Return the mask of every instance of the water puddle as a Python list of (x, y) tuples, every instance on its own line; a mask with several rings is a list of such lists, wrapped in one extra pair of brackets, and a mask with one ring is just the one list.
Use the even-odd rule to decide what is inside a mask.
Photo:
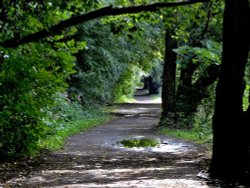
[(128, 151), (142, 152), (146, 152), (169, 153), (173, 153), (177, 154), (186, 152), (191, 149), (190, 148), (187, 144), (179, 143), (169, 140), (163, 140), (159, 138), (146, 138), (143, 136), (137, 136), (135, 137), (126, 139), (116, 142), (116, 145), (115, 143), (114, 148)]

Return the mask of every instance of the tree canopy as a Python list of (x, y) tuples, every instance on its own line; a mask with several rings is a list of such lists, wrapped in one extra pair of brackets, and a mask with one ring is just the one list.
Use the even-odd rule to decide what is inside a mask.
[[(192, 4), (199, 2), (205, 2), (208, 0), (197, 0), (193, 1), (188, 1), (168, 3), (156, 3), (148, 5), (132, 6), (128, 7), (118, 8), (110, 6), (98, 9), (99, 10), (92, 11), (82, 15), (74, 16), (58, 23), (50, 27), (45, 27), (44, 29), (28, 35), (18, 35), (12, 38), (8, 39), (0, 44), (4, 47), (15, 47), (21, 44), (34, 41), (53, 35), (60, 33), (63, 30), (69, 27), (94, 19), (101, 17), (107, 16), (111, 16), (125, 14), (137, 13), (145, 11), (156, 11), (160, 9), (159, 8), (180, 6)], [(47, 2), (47, 4), (42, 2), (41, 7), (46, 10), (48, 6), (54, 7), (58, 5), (64, 7), (64, 3), (56, 3), (54, 6), (53, 2)], [(35, 4), (29, 3), (28, 7), (36, 9), (36, 6), (40, 6)], [(34, 23), (39, 27), (39, 24), (41, 26), (41, 22), (39, 23), (38, 19), (33, 19)], [(3, 2), (3, 7), (11, 7), (11, 2), (8, 6), (8, 3), (4, 4)], [(65, 15), (75, 14), (73, 12), (69, 12)], [(14, 4), (15, 6), (19, 7), (26, 6), (21, 4), (21, 6)], [(16, 11), (15, 7), (13, 12)], [(78, 2), (77, 6), (78, 5), (80, 6)], [(21, 7), (20, 11), (22, 11)], [(53, 22), (55, 21), (53, 18)]]

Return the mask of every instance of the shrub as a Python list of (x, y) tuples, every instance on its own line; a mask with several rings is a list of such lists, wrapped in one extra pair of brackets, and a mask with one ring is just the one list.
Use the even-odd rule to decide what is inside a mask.
[(34, 154), (37, 150), (37, 140), (45, 134), (46, 126), (43, 121), (43, 118), (47, 116), (46, 108), (54, 103), (53, 98), (54, 94), (61, 91), (66, 87), (65, 80), (73, 70), (74, 57), (69, 54), (71, 53), (56, 51), (52, 50), (50, 47), (44, 44), (28, 44), (13, 50), (4, 51), (5, 58), (2, 63), (0, 69), (0, 142), (1, 159), (20, 157), (26, 155)]

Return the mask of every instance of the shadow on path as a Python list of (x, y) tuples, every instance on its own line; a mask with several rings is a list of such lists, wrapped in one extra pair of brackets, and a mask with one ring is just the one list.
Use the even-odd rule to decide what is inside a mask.
[[(133, 104), (125, 104), (119, 105), (119, 109), (114, 112), (115, 118), (111, 121), (101, 126), (96, 127), (85, 133), (81, 133), (69, 138), (64, 149), (56, 152), (44, 154), (43, 156), (29, 161), (24, 164), (18, 164), (14, 165), (14, 169), (8, 167), (0, 169), (0, 181), (3, 187), (67, 187), (82, 187), (95, 188), (114, 187), (163, 188), (204, 188), (213, 187), (206, 184), (203, 180), (197, 179), (197, 175), (202, 168), (200, 161), (205, 154), (205, 150), (194, 144), (162, 135), (157, 132), (153, 129), (154, 125), (158, 123), (160, 111), (160, 103), (148, 104), (150, 103), (137, 103)], [(140, 150), (120, 148), (116, 145), (120, 141), (127, 138), (135, 138), (137, 137), (147, 137), (160, 139), (163, 143), (157, 149), (145, 148)], [(146, 100), (151, 101), (148, 97)]]

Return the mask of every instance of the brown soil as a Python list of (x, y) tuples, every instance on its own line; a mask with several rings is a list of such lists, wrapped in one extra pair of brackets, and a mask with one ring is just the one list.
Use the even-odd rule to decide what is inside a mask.
[[(125, 104), (119, 105), (119, 109), (115, 113), (115, 118), (108, 123), (94, 128), (87, 132), (78, 134), (68, 139), (65, 148), (59, 151), (45, 154), (37, 158), (14, 164), (4, 164), (0, 165), (0, 187), (46, 187), (79, 188), (77, 187), (96, 188), (112, 187), (119, 188), (202, 188), (215, 187), (207, 184), (203, 179), (196, 178), (198, 173), (205, 168), (204, 161), (206, 161), (206, 150), (200, 146), (174, 138), (162, 135), (153, 128), (158, 124), (160, 109), (160, 104), (148, 104), (150, 97), (137, 97), (137, 104)], [(137, 138), (139, 137), (154, 138), (162, 140), (162, 144), (156, 148), (126, 149), (119, 146), (119, 141), (129, 138)]]

